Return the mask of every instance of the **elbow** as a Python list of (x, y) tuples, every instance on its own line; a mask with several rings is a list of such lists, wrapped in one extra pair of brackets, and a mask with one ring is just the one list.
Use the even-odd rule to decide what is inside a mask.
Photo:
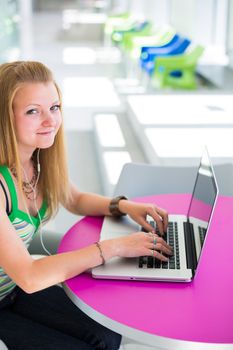
[(38, 288), (35, 287), (30, 283), (25, 285), (23, 291), (24, 289), (24, 292), (28, 294), (32, 294), (38, 291)]
[(37, 274), (31, 269), (30, 269), (26, 272), (25, 270), (24, 272), (16, 282), (17, 284), (25, 293), (30, 294), (31, 294), (38, 291), (40, 288), (39, 289)]
[(18, 282), (18, 285), (25, 293), (30, 294), (34, 293), (38, 291), (38, 289), (35, 283), (30, 279), (25, 279), (25, 280), (20, 282), (19, 284)]
[(18, 287), (22, 289), (25, 293), (30, 294), (34, 293), (44, 288), (44, 286), (39, 276), (38, 277), (38, 272), (36, 268), (36, 261), (33, 259), (31, 259), (30, 263), (26, 264), (23, 267), (22, 265), (19, 273), (16, 272), (14, 277), (13, 275), (12, 278), (14, 280)]

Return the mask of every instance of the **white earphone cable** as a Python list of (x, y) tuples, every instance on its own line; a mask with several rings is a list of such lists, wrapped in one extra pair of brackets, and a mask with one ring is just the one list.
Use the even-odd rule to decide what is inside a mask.
[[(28, 179), (26, 172), (22, 166), (22, 168), (24, 175), (32, 190), (33, 194), (33, 201), (35, 209), (36, 209), (37, 215), (39, 219), (39, 225), (37, 231), (39, 234), (40, 240), (42, 247), (46, 253), (46, 254), (51, 255), (51, 254), (47, 248), (45, 246), (43, 240), (42, 221), (41, 217), (36, 201), (36, 190), (39, 179), (40, 173), (40, 166), (39, 157), (40, 149), (38, 149), (37, 154), (37, 173), (38, 171), (36, 182), (34, 187), (31, 185)], [(29, 212), (27, 205), (24, 198), (23, 199), (24, 203), (29, 219), (31, 223), (35, 228), (36, 230), (36, 227)]]

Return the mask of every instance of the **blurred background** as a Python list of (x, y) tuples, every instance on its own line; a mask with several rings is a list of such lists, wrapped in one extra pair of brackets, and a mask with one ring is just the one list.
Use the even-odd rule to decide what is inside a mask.
[[(207, 145), (214, 164), (232, 163), (233, 157), (232, 137), (233, 131), (233, 2), (228, 0), (47, 0), (0, 0), (0, 62), (16, 60), (38, 60), (49, 66), (54, 73), (55, 77), (63, 92), (64, 104), (64, 118), (69, 164), (70, 177), (81, 191), (88, 191), (112, 196), (123, 165), (128, 162), (146, 163), (164, 166), (196, 166), (201, 155), (204, 145)], [(51, 251), (55, 251), (60, 238), (77, 218), (61, 209), (57, 216), (45, 229), (45, 244)], [(35, 241), (31, 249), (37, 250)]]

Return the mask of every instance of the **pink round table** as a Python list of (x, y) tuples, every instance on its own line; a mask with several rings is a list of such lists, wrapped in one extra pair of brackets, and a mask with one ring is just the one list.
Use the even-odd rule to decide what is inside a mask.
[[(219, 197), (217, 203), (207, 240), (198, 271), (194, 280), (189, 283), (177, 283), (107, 280), (99, 280), (92, 278), (91, 273), (87, 272), (65, 282), (64, 287), (67, 293), (74, 303), (91, 317), (106, 326), (128, 337), (144, 343), (166, 349), (233, 349), (233, 213), (233, 197)], [(59, 252), (64, 252), (82, 248), (98, 240), (103, 217), (86, 217), (73, 226), (62, 239), (59, 248)], [(171, 214), (186, 214), (190, 195), (180, 194), (160, 195), (140, 198), (136, 201), (156, 203), (160, 206), (166, 208)]]

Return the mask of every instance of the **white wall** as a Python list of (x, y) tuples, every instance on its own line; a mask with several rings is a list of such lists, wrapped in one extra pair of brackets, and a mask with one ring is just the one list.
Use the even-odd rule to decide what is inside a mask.
[(109, 8), (111, 8), (111, 12), (115, 13), (119, 12), (117, 13), (125, 12), (129, 10), (129, 4), (130, 0), (108, 0), (109, 4)]
[(177, 30), (179, 32), (190, 37), (193, 40), (203, 45), (206, 45), (213, 42), (215, 15), (215, 0), (171, 0), (171, 23)]
[[(221, 46), (226, 45), (227, 37), (228, 16), (228, 15), (230, 3), (232, 5), (232, 0), (218, 0), (216, 6), (216, 20), (215, 41), (216, 45), (220, 45)], [(233, 11), (233, 7), (232, 6), (232, 11)], [(232, 19), (233, 21), (233, 16)]]
[(192, 37), (193, 37), (194, 33), (195, 25), (195, 20), (194, 16), (195, 10), (195, 0), (189, 0), (185, 1), (181, 0), (171, 0), (170, 19), (171, 23), (176, 29), (179, 33)]
[(216, 1), (214, 0), (207, 0), (203, 1), (201, 0), (197, 0), (195, 3), (194, 16), (194, 33), (193, 38), (199, 43), (205, 46), (211, 44), (215, 43), (215, 35), (216, 29), (215, 25), (216, 15)]
[(142, 1), (144, 4), (144, 9), (145, 15), (148, 19), (153, 21), (154, 22), (156, 26), (158, 25), (168, 24), (170, 20), (170, 0), (166, 0), (160, 1), (162, 0), (146, 0)]
[(128, 0), (129, 10), (131, 12), (135, 14), (136, 15), (143, 16), (147, 19), (152, 21), (155, 25), (155, 26), (159, 26), (165, 24), (167, 24), (169, 21), (170, 0)]
[(230, 61), (230, 65), (233, 69), (233, 1), (230, 0), (229, 3), (230, 7), (229, 8), (228, 27), (227, 47), (227, 52), (229, 55)]
[(21, 18), (20, 23), (20, 43), (21, 59), (31, 59), (33, 55), (33, 25), (32, 20), (33, 22), (32, 4), (32, 0), (19, 0), (20, 18)]

